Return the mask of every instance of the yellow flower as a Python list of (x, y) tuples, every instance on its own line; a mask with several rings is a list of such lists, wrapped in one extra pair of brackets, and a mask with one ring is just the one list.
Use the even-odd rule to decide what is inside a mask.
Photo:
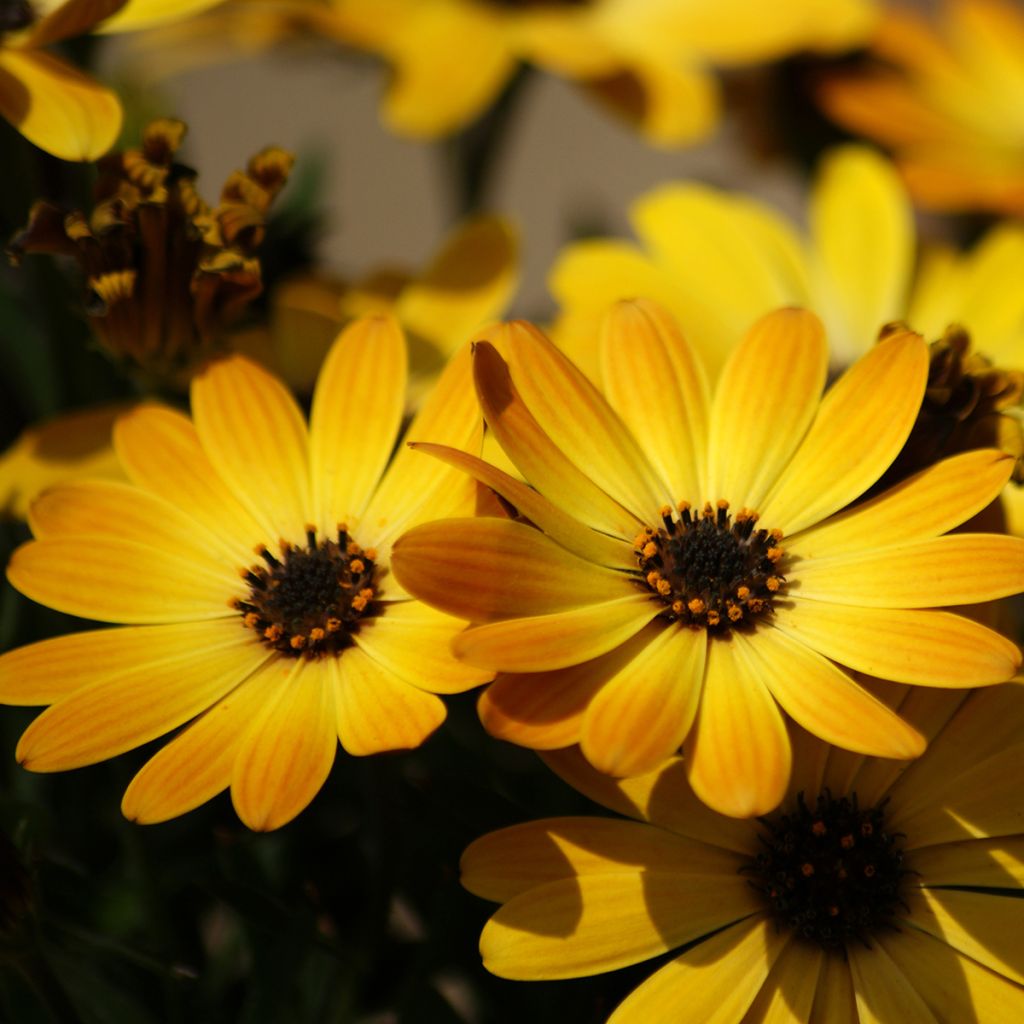
[(202, 23), (156, 36), (151, 48), (176, 51), (185, 62), (195, 42), (214, 54), (209, 39), (233, 41), (244, 52), (258, 51), (285, 39), (312, 34), (381, 56), (394, 72), (383, 105), (383, 117), (392, 130), (411, 137), (434, 138), (463, 128), (495, 102), (522, 61), (581, 84), (599, 102), (637, 128), (654, 145), (678, 145), (706, 136), (717, 124), (719, 96), (708, 67), (738, 65), (777, 58), (804, 48), (828, 52), (854, 47), (866, 38), (876, 14), (873, 0), (783, 0), (768, 8), (751, 0), (709, 0), (672, 4), (659, 0), (512, 0), (237, 0), (211, 13)]
[(734, 817), (767, 813), (779, 803), (790, 779), (790, 751), (783, 712), (828, 742), (877, 757), (913, 758), (923, 751), (924, 738), (852, 679), (842, 667), (901, 682), (941, 687), (987, 685), (1011, 678), (1021, 662), (1016, 646), (983, 626), (939, 608), (985, 601), (1024, 589), (1024, 539), (988, 534), (943, 535), (992, 501), (1009, 476), (1013, 459), (986, 449), (947, 459), (873, 499), (848, 507), (872, 487), (900, 451), (917, 417), (928, 375), (928, 346), (913, 332), (897, 332), (866, 354), (821, 397), (827, 371), (827, 347), (820, 320), (793, 308), (764, 316), (735, 348), (711, 397), (698, 362), (669, 316), (649, 302), (617, 305), (602, 330), (600, 355), (604, 395), (534, 327), (517, 322), (488, 333), (509, 363), (486, 341), (475, 345), (476, 383), (486, 423), (533, 490), (471, 457), (430, 448), (497, 491), (516, 512), (514, 518), (432, 522), (408, 531), (396, 544), (392, 567), (405, 589), (433, 606), (477, 624), (452, 642), (459, 659), (504, 673), (481, 697), (480, 716), (493, 735), (542, 750), (578, 743), (593, 766), (616, 776), (645, 772), (684, 744), (688, 779), (701, 800)]
[[(765, 313), (784, 304), (811, 308), (825, 322), (834, 370), (845, 367), (873, 347), (884, 324), (903, 320), (930, 339), (942, 339), (951, 324), (964, 325), (975, 351), (958, 361), (958, 372), (976, 378), (975, 389), (992, 396), (990, 365), (1001, 372), (999, 407), (966, 410), (973, 430), (956, 434), (1021, 455), (1021, 414), (1018, 383), (1024, 370), (1024, 291), (1016, 285), (1024, 267), (1024, 226), (1009, 222), (992, 228), (971, 251), (960, 253), (947, 246), (927, 246), (918, 257), (912, 212), (905, 191), (889, 161), (863, 146), (843, 146), (828, 154), (818, 171), (808, 206), (806, 235), (765, 203), (695, 183), (668, 183), (637, 199), (630, 212), (640, 245), (614, 238), (576, 242), (565, 249), (551, 272), (550, 286), (562, 309), (553, 338), (596, 380), (598, 323), (610, 299), (643, 296), (662, 302), (686, 327), (715, 378), (737, 340)], [(1010, 511), (1024, 504), (1019, 489), (1008, 486), (1003, 500)], [(949, 375), (942, 365), (945, 349), (934, 346), (935, 379)], [(937, 389), (929, 393), (929, 405), (947, 402)], [(1024, 519), (1011, 515), (1015, 529), (1024, 533)], [(1024, 480), (1023, 458), (1015, 475)], [(965, 406), (949, 411), (959, 417)]]
[(921, 205), (940, 210), (978, 209), (1024, 215), (1024, 12), (1010, 0), (946, 0), (932, 19), (903, 9), (888, 12), (880, 23), (870, 51), (880, 62), (866, 71), (836, 74), (822, 83), (818, 94), (827, 112), (842, 124), (891, 148), (913, 195)]
[(55, 156), (67, 160), (93, 160), (111, 148), (121, 130), (122, 112), (116, 95), (44, 48), (94, 30), (117, 32), (149, 27), (187, 16), (212, 5), (218, 0), (65, 0), (16, 0), (5, 3), (0, 28), (0, 113), (30, 141)]
[(480, 838), (462, 856), (463, 883), (471, 892), (503, 904), (482, 931), (483, 965), (499, 976), (527, 980), (571, 978), (611, 971), (690, 945), (632, 992), (611, 1015), (608, 1024), (755, 1024), (851, 1024), (873, 1022), (1009, 1022), (1024, 1017), (1024, 951), (1019, 940), (1024, 858), (1024, 689), (1017, 684), (972, 693), (912, 691), (900, 709), (934, 739), (923, 758), (911, 765), (855, 757), (795, 733), (799, 754), (787, 799), (778, 812), (758, 822), (723, 819), (699, 805), (678, 758), (639, 778), (618, 782), (596, 773), (575, 750), (561, 751), (544, 758), (565, 780), (592, 799), (627, 818), (569, 817), (528, 822)]
[[(490, 678), (487, 672), (460, 664), (448, 654), (448, 642), (464, 624), (408, 598), (389, 573), (390, 549), (397, 532), (420, 520), (473, 509), (473, 490), (464, 476), (403, 449), (390, 461), (405, 407), (406, 351), (400, 328), (389, 318), (357, 321), (341, 335), (325, 363), (313, 401), (310, 428), (287, 390), (265, 370), (239, 355), (214, 363), (192, 381), (192, 420), (161, 405), (143, 405), (117, 422), (114, 443), (132, 485), (104, 482), (66, 484), (46, 493), (31, 507), (30, 522), (36, 539), (15, 551), (7, 571), (10, 581), (28, 597), (66, 612), (126, 626), (59, 637), (10, 652), (0, 659), (0, 699), (9, 704), (52, 705), (29, 726), (18, 745), (17, 759), (31, 771), (61, 771), (115, 756), (192, 721), (140, 769), (125, 794), (121, 809), (133, 821), (156, 822), (184, 813), (229, 787), (238, 816), (252, 829), (275, 829), (299, 813), (319, 790), (333, 763), (338, 740), (354, 756), (418, 746), (446, 715), (438, 693), (459, 692)], [(479, 447), (480, 423), (469, 383), (469, 354), (458, 354), (410, 428), (412, 438), (444, 438), (458, 449)]]

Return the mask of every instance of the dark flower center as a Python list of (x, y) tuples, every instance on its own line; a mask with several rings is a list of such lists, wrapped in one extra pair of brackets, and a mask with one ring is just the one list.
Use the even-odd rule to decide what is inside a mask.
[(0, 0), (0, 33), (22, 29), (30, 25), (36, 20), (31, 5), (25, 0)]
[(714, 506), (707, 502), (700, 514), (693, 513), (688, 502), (680, 502), (675, 511), (667, 505), (660, 510), (663, 526), (658, 528), (648, 526), (635, 538), (634, 546), (643, 583), (666, 605), (662, 618), (721, 632), (771, 611), (773, 599), (784, 589), (786, 581), (777, 568), (783, 553), (780, 530), (755, 529), (758, 515), (743, 508), (732, 521), (726, 500)]
[(266, 645), (282, 653), (310, 658), (337, 652), (348, 646), (362, 619), (375, 613), (377, 569), (375, 565), (376, 552), (371, 548), (363, 549), (348, 536), (345, 527), (339, 527), (337, 540), (317, 539), (315, 530), (307, 527), (307, 543), (304, 548), (282, 543), (280, 559), (263, 547), (259, 552), (265, 563), (245, 570), (243, 575), (249, 586), (249, 596), (235, 602), (245, 626), (256, 631)]
[(902, 867), (902, 851), (897, 841), (902, 835), (885, 831), (885, 802), (869, 809), (859, 809), (856, 795), (836, 799), (826, 790), (811, 809), (800, 794), (794, 811), (760, 819), (765, 829), (759, 836), (764, 848), (743, 870), (750, 874), (753, 886), (764, 895), (778, 926), (793, 929), (801, 938), (829, 950), (843, 950), (854, 939), (868, 946), (870, 935), (880, 928), (897, 929), (894, 920), (900, 908), (907, 909), (901, 895), (902, 881), (909, 872)]

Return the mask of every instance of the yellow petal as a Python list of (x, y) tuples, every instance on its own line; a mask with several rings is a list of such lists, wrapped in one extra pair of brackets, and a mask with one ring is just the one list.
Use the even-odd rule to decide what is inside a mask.
[(121, 130), (122, 112), (116, 95), (63, 61), (44, 51), (20, 51), (6, 47), (0, 54), (0, 113), (16, 127), (28, 140), (47, 152), (64, 160), (91, 161), (101, 156), (114, 144)]
[[(474, 346), (474, 373), (480, 402), (487, 424), (509, 457), (524, 476), (542, 494), (588, 525), (603, 532), (631, 540), (642, 525), (640, 520), (594, 482), (552, 439), (535, 417), (513, 382), (507, 366), (490, 343), (480, 342)], [(497, 332), (505, 341), (512, 333), (526, 331), (525, 324), (504, 325)], [(582, 463), (590, 468), (590, 459)]]
[(32, 541), (15, 550), (7, 567), (8, 578), (15, 587), (33, 600), (71, 614), (102, 621), (140, 624), (207, 619), (237, 615), (231, 603), (245, 591), (238, 573), (218, 566), (192, 551), (170, 548), (156, 548), (130, 540), (95, 534)]
[(966, 687), (1008, 681), (1020, 667), (1021, 655), (1015, 645), (995, 632), (968, 619), (942, 611), (864, 608), (822, 602), (793, 600), (791, 608), (776, 607), (773, 622), (779, 629), (829, 658), (855, 670), (886, 679), (929, 686)]
[[(455, 469), (445, 470), (429, 459), (403, 445), (399, 448), (366, 509), (362, 525), (368, 533), (368, 540), (383, 553), (400, 531), (428, 518), (468, 514), (473, 510), (460, 507), (461, 484), (465, 476)], [(405, 435), (407, 441), (428, 441), (475, 453), (480, 451), (483, 428), (483, 420), (473, 387), (470, 352), (468, 344), (452, 357), (437, 383), (424, 402)]]
[(455, 656), (471, 664), (506, 672), (539, 672), (562, 668), (603, 655), (628, 640), (659, 614), (661, 605), (638, 593), (616, 600), (587, 605), (548, 615), (539, 615), (496, 622), (470, 629), (455, 638), (452, 645)]
[(355, 527), (382, 475), (395, 444), (404, 411), (407, 373), (406, 343), (399, 324), (391, 317), (378, 316), (361, 319), (349, 325), (339, 336), (322, 367), (314, 395), (310, 427), (310, 467), (315, 522), (324, 534), (333, 534), (340, 523)]
[(121, 11), (104, 21), (97, 31), (103, 33), (123, 32), (155, 27), (168, 22), (186, 18), (220, 2), (220, 0), (130, 0)]
[(819, 984), (819, 978), (826, 956), (825, 952), (811, 944), (794, 941), (789, 943), (777, 959), (771, 972), (743, 1020), (745, 1024), (791, 1024), (795, 1021), (808, 1021)]
[(993, 534), (954, 534), (929, 540), (907, 543), (877, 551), (810, 560), (794, 566), (793, 589), (803, 602), (810, 600), (883, 608), (923, 608), (977, 603), (1011, 595), (1024, 590), (1024, 539)]
[(587, 762), (578, 748), (546, 752), (542, 756), (543, 761), (567, 783), (598, 803), (618, 813), (656, 824), (673, 832), (712, 846), (742, 854), (748, 858), (757, 852), (758, 844), (755, 831), (746, 820), (728, 818), (711, 810), (695, 796), (687, 780), (684, 759), (677, 757), (671, 758), (654, 771), (626, 779), (615, 779), (600, 772)]
[(910, 928), (904, 928), (898, 936), (881, 932), (876, 939), (899, 970), (920, 994), (937, 1021), (1011, 1021), (1020, 1015), (1022, 1006), (1021, 988), (1001, 975), (982, 966), (968, 956), (958, 954), (944, 942)]
[(308, 490), (307, 435), (304, 417), (290, 394), (275, 376), (241, 356), (232, 356), (211, 364), (193, 379), (191, 393), (193, 417), (202, 446), (218, 474), (265, 533), (267, 545), (280, 539), (299, 544), (305, 543), (305, 528), (312, 520)]
[(267, 660), (268, 649), (235, 622), (172, 625), (152, 633), (150, 652), (140, 661), (126, 665), (108, 664), (106, 673), (97, 675), (36, 718), (20, 739), (16, 756), (23, 766), (34, 771), (62, 771), (110, 758), (149, 741), (184, 723), (213, 704)]
[(631, 546), (622, 540), (591, 529), (574, 519), (532, 488), (496, 467), (476, 457), (446, 446), (412, 442), (411, 447), (461, 469), (497, 493), (516, 509), (517, 516), (529, 521), (566, 550), (590, 562), (620, 569), (635, 569), (636, 559)]
[(786, 539), (785, 548), (789, 556), (807, 560), (880, 548), (940, 535), (971, 518), (994, 500), (1008, 479), (1013, 467), (1013, 458), (990, 448), (960, 454), (936, 463), (894, 486), (879, 496)]
[(437, 697), (409, 684), (371, 659), (359, 649), (350, 649), (329, 664), (333, 674), (336, 709), (336, 730), (342, 745), (349, 754), (361, 756), (392, 750), (417, 748), (443, 722), (446, 713), (444, 703)]
[(966, 886), (1012, 889), (1024, 887), (1024, 835), (1011, 835), (942, 844), (915, 849), (909, 860), (913, 863), (913, 869), (931, 887)]
[(610, 775), (629, 776), (652, 770), (679, 749), (693, 722), (701, 696), (707, 646), (705, 631), (652, 625), (645, 631), (647, 643), (592, 699), (583, 718), (580, 743), (584, 755), (596, 768)]
[[(18, 45), (27, 49), (40, 48), (87, 33), (103, 20), (127, 5), (125, 0), (55, 0), (37, 5), (38, 13), (42, 15), (23, 36), (18, 36)], [(148, 0), (140, 0), (144, 5)]]
[(428, 267), (403, 290), (395, 306), (395, 314), (411, 333), (433, 343), (441, 355), (448, 356), (472, 338), (473, 331), (497, 317), (504, 311), (518, 284), (518, 234), (512, 224), (500, 217), (480, 216), (464, 221), (447, 239)]
[(111, 431), (115, 420), (127, 407), (123, 405), (112, 405), (63, 414), (49, 421), (27, 428), (0, 458), (0, 510), (20, 519), (27, 519), (29, 505), (41, 491), (55, 484), (79, 478), (123, 479), (124, 474), (111, 445)]
[[(115, 533), (120, 540), (177, 552), (198, 563), (207, 563), (209, 573), (224, 572), (226, 581), (234, 582), (239, 567), (240, 545), (232, 544), (220, 531), (214, 532), (162, 498), (127, 483), (95, 480), (65, 483), (50, 489), (37, 498), (30, 509), (29, 522), (35, 536), (40, 539), (66, 539)], [(250, 547), (247, 562), (253, 558)]]
[(735, 638), (758, 666), (759, 677), (784, 710), (804, 728), (829, 743), (876, 757), (906, 759), (919, 756), (925, 750), (925, 739), (913, 728), (831, 662), (778, 629), (766, 628), (747, 638), (740, 635)]
[(505, 828), (476, 840), (464, 851), (460, 863), (462, 885), (479, 897), (503, 903), (537, 886), (554, 881), (593, 874), (635, 873), (639, 870), (698, 875), (735, 872), (742, 864), (741, 858), (722, 850), (709, 848), (645, 824), (601, 818), (550, 818)]
[(409, 684), (432, 693), (459, 693), (488, 681), (494, 673), (457, 661), (450, 653), (451, 639), (465, 628), (467, 624), (414, 600), (388, 605), (382, 614), (364, 620), (354, 638), (355, 644), (373, 660)]
[(933, 1016), (908, 978), (882, 949), (876, 946), (866, 949), (852, 943), (848, 950), (849, 966), (853, 982), (860, 1024), (888, 1024), (893, 1021), (912, 1021), (922, 1024), (940, 1024), (939, 1020)]
[(448, 520), (423, 524), (406, 533), (396, 542), (392, 555), (392, 570), (401, 586), (410, 593), (453, 616), (479, 623), (530, 615), (542, 615), (629, 595), (635, 588), (625, 575), (578, 558), (532, 527), (509, 520), (484, 518)]
[(760, 511), (764, 522), (789, 534), (820, 521), (858, 497), (874, 483), (895, 459), (916, 419), (924, 392), (929, 362), (927, 346), (919, 336), (901, 331), (874, 347), (834, 384), (822, 401), (817, 418)]
[(791, 934), (758, 915), (705, 940), (662, 968), (624, 1000), (609, 1019), (608, 1024), (637, 1024), (644, 1021), (667, 1021), (675, 1019), (683, 1007), (690, 1019), (707, 1024), (730, 1024), (740, 1021), (790, 940)]
[(810, 207), (811, 232), (820, 278), (818, 293), (824, 318), (828, 324), (842, 325), (841, 333), (834, 330), (829, 340), (835, 365), (847, 365), (873, 347), (879, 327), (904, 315), (915, 247), (914, 228), (910, 202), (893, 166), (868, 147), (851, 145), (830, 150), (818, 171)]
[(479, 942), (485, 968), (501, 977), (528, 980), (580, 977), (612, 970), (648, 959), (757, 911), (760, 898), (726, 865), (722, 871), (700, 875), (689, 872), (650, 873), (638, 871), (591, 875), (547, 883), (522, 893), (500, 908), (485, 926)]
[(758, 509), (806, 433), (815, 415), (827, 372), (828, 353), (822, 324), (813, 313), (796, 309), (782, 309), (760, 318), (750, 329), (742, 343), (734, 349), (719, 380), (711, 412), (709, 444), (709, 483), (704, 499), (726, 499), (738, 507)]
[(602, 382), (610, 404), (639, 442), (667, 488), (667, 492), (677, 500), (697, 501), (706, 493), (703, 485), (706, 444), (708, 393), (703, 370), (670, 315), (650, 301), (636, 300), (615, 304), (603, 320), (599, 342)]
[(907, 894), (907, 901), (910, 906), (909, 920), (917, 927), (992, 970), (1020, 984), (1024, 984), (1024, 952), (1019, 941), (1020, 903), (1011, 896), (991, 893), (922, 888)]
[(259, 670), (221, 699), (151, 757), (131, 781), (122, 799), (121, 810), (125, 817), (140, 824), (159, 823), (186, 813), (227, 789), (230, 784), (235, 760), (248, 726), (274, 698), (282, 682), (276, 666), (268, 672)]
[(592, 382), (536, 328), (524, 323), (505, 332), (505, 349), (515, 386), (530, 412), (555, 445), (577, 466), (584, 466), (590, 479), (634, 514), (646, 520), (673, 496), (665, 492), (665, 482), (659, 479), (636, 440)]
[(836, 956), (827, 956), (824, 962), (821, 977), (816, 994), (810, 1024), (859, 1024), (859, 1017), (848, 962)]
[(686, 750), (687, 777), (696, 794), (713, 809), (728, 816), (740, 818), (765, 814), (777, 807), (785, 794), (791, 771), (791, 748), (782, 714), (762, 681), (747, 649), (734, 641), (715, 638), (709, 642), (704, 688), (696, 723)]
[(232, 773), (230, 797), (242, 822), (255, 831), (271, 831), (289, 822), (308, 805), (326, 780), (334, 760), (336, 747), (334, 694), (325, 662), (276, 658), (266, 668), (276, 676), (276, 693), (249, 726), (239, 748)]
[(169, 408), (146, 402), (120, 417), (115, 425), (113, 437), (118, 457), (133, 482), (185, 512), (230, 545), (241, 567), (251, 564), (255, 547), (277, 538), (267, 537), (214, 469), (201, 446), (195, 428), (187, 417)]

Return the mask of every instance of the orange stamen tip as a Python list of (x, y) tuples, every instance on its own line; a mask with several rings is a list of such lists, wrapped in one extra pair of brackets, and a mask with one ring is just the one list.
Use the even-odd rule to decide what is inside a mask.
[(751, 592), (749, 587), (742, 585), (737, 588), (737, 596), (739, 600), (743, 601), (749, 598)]
[(687, 607), (691, 614), (696, 616), (702, 614), (705, 609), (705, 605), (702, 599), (698, 598), (693, 598), (688, 602)]
[(812, 829), (813, 834), (820, 836), (826, 834), (827, 828), (824, 822), (819, 820), (814, 822)]
[(768, 590), (774, 593), (780, 589), (781, 584), (781, 580), (777, 577), (772, 576), (767, 579), (765, 584)]
[(770, 531), (769, 535), (774, 541), (779, 542), (783, 539), (784, 534), (781, 529), (775, 528)]
[(368, 602), (367, 599), (361, 596), (356, 596), (351, 603), (351, 607), (357, 612), (362, 612), (365, 608)]
[(349, 569), (354, 574), (361, 574), (365, 569), (365, 563), (360, 559), (353, 559), (349, 564)]
[(805, 863), (801, 865), (801, 873), (806, 877), (811, 877), (814, 873), (814, 868), (813, 864), (809, 862), (805, 862)]
[(716, 503), (716, 508), (726, 510), (729, 508), (729, 502), (724, 499), (718, 499)]
[(374, 589), (371, 587), (362, 588), (359, 592), (359, 596), (366, 598), (367, 600), (371, 600), (375, 595)]
[(672, 507), (664, 503), (659, 509), (659, 515), (663, 517), (671, 516), (672, 511)]
[(713, 626), (718, 625), (720, 621), (720, 616), (718, 612), (714, 610), (707, 612), (707, 624)]
[(854, 845), (855, 841), (852, 834), (849, 834), (841, 837), (840, 842), (841, 847), (845, 849), (851, 849)]
[(775, 546), (767, 549), (766, 554), (767, 559), (772, 562), (776, 562), (783, 556), (783, 548)]
[(296, 650), (301, 650), (306, 646), (307, 640), (305, 636), (301, 634), (297, 634), (290, 639), (289, 643), (292, 648)]
[(738, 605), (730, 605), (727, 610), (727, 615), (731, 622), (736, 622), (743, 618), (743, 611)]
[(310, 632), (310, 640), (313, 642), (320, 642), (326, 637), (326, 631), (320, 627), (315, 627)]
[(327, 619), (325, 626), (328, 633), (334, 633), (340, 630), (342, 625), (341, 620), (335, 617), (332, 617)]
[(254, 612), (249, 612), (244, 616), (243, 621), (244, 625), (249, 628), (254, 628), (259, 624), (260, 616)]
[(656, 570), (651, 570), (646, 577), (646, 581), (651, 588), (656, 588), (659, 580), (661, 579), (660, 573)]
[(691, 503), (684, 500), (682, 500), (677, 503), (677, 511), (682, 512), (688, 511), (691, 507)]
[(661, 596), (666, 597), (671, 593), (671, 584), (666, 579), (661, 579), (657, 582), (656, 587), (658, 592)]
[(645, 558), (653, 558), (658, 552), (658, 546), (652, 541), (644, 545), (642, 552)]
[(671, 606), (673, 613), (677, 615), (681, 615), (685, 607), (683, 600), (678, 599), (673, 602)]
[(377, 550), (373, 547), (369, 547), (365, 549), (364, 554), (367, 560), (371, 561), (376, 561), (377, 557)]
[(281, 639), (283, 633), (283, 629), (280, 625), (272, 624), (265, 629), (263, 635), (269, 642), (276, 642)]
[(705, 504), (702, 511), (702, 515), (707, 518), (712, 518), (715, 514), (714, 508), (710, 502), (705, 502)]

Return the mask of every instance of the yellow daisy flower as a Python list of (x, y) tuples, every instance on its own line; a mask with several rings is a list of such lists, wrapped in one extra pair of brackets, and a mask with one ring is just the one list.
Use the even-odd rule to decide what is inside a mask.
[(842, 124), (891, 149), (915, 199), (923, 206), (941, 210), (981, 210), (1024, 215), (1024, 11), (1011, 0), (947, 0), (930, 17), (904, 9), (886, 12), (871, 43), (870, 52), (879, 59), (877, 65), (864, 71), (834, 74), (821, 84), (818, 95), (826, 111)]
[(912, 758), (924, 750), (924, 737), (858, 684), (840, 666), (896, 681), (942, 687), (986, 685), (1010, 679), (1022, 660), (1014, 644), (977, 623), (939, 608), (994, 599), (1024, 589), (1024, 539), (984, 534), (942, 535), (990, 503), (1008, 479), (1013, 460), (986, 449), (951, 458), (852, 508), (893, 462), (916, 420), (929, 372), (928, 348), (917, 334), (898, 331), (863, 357), (821, 397), (827, 374), (827, 344), (818, 318), (792, 308), (766, 315), (734, 349), (712, 397), (698, 363), (671, 318), (651, 303), (632, 302), (614, 308), (600, 337), (604, 395), (540, 332), (524, 322), (499, 326), (475, 346), (475, 379), (486, 423), (532, 489), (472, 457), (429, 447), (503, 496), (514, 518), (444, 521), (412, 528), (396, 543), (392, 570), (410, 594), (477, 625), (455, 638), (452, 649), (462, 661), (504, 673), (481, 697), (480, 716), (493, 735), (543, 750), (579, 743), (592, 765), (615, 776), (646, 772), (685, 743), (687, 776), (699, 797), (723, 814), (760, 815), (778, 806), (789, 780), (791, 754), (783, 712), (830, 743), (879, 757)]
[(499, 976), (525, 980), (573, 978), (613, 970), (688, 946), (633, 991), (611, 1015), (607, 1024), (805, 1024), (1008, 1022), (1024, 1017), (1024, 951), (1019, 940), (1024, 863), (1024, 688), (1016, 684), (970, 694), (916, 690), (906, 695), (900, 710), (934, 738), (924, 756), (912, 765), (865, 759), (817, 743), (797, 729), (795, 739), (800, 752), (785, 805), (761, 821), (734, 821), (702, 808), (678, 758), (639, 778), (619, 782), (598, 773), (573, 749), (547, 755), (544, 760), (569, 784), (625, 818), (553, 818), (514, 826), (478, 839), (462, 856), (463, 884), (474, 893), (503, 904), (483, 929), (481, 948), (485, 967)]
[(171, 67), (196, 59), (215, 57), (230, 40), (244, 52), (257, 52), (283, 40), (313, 35), (379, 55), (394, 71), (383, 105), (383, 118), (392, 130), (411, 137), (434, 138), (462, 129), (493, 104), (522, 62), (528, 63), (580, 84), (605, 107), (638, 129), (653, 144), (671, 147), (707, 136), (718, 121), (719, 95), (709, 67), (739, 65), (774, 59), (804, 48), (833, 53), (866, 40), (877, 13), (874, 0), (781, 0), (768, 9), (752, 0), (706, 0), (674, 4), (654, 0), (319, 0), (234, 0), (196, 24), (156, 35), (150, 49), (172, 51)]
[(111, 148), (121, 130), (122, 110), (115, 94), (44, 48), (95, 30), (118, 32), (155, 26), (203, 10), (219, 0), (64, 0), (16, 0), (4, 4), (0, 27), (0, 113), (32, 143), (64, 160), (93, 160)]
[[(10, 704), (52, 705), (29, 726), (18, 744), (17, 759), (32, 771), (60, 771), (110, 758), (191, 722), (141, 768), (124, 795), (122, 810), (132, 820), (154, 823), (187, 812), (228, 787), (240, 818), (252, 829), (274, 829), (296, 816), (317, 793), (331, 769), (338, 741), (353, 756), (420, 745), (446, 715), (438, 693), (459, 692), (489, 679), (489, 672), (454, 661), (447, 644), (465, 624), (410, 599), (390, 574), (390, 550), (397, 532), (424, 519), (473, 510), (472, 481), (403, 448), (390, 462), (405, 407), (406, 348), (398, 323), (381, 316), (358, 321), (342, 333), (326, 361), (313, 400), (310, 426), (281, 382), (241, 355), (213, 363), (191, 384), (192, 420), (163, 406), (143, 405), (117, 421), (114, 445), (132, 485), (104, 482), (66, 484), (44, 494), (30, 509), (34, 540), (15, 551), (8, 568), (9, 581), (34, 600), (79, 616), (126, 625), (50, 639), (0, 657), (0, 700)], [(469, 381), (469, 353), (458, 354), (409, 429), (412, 438), (442, 438), (457, 448), (478, 449), (481, 429)]]

